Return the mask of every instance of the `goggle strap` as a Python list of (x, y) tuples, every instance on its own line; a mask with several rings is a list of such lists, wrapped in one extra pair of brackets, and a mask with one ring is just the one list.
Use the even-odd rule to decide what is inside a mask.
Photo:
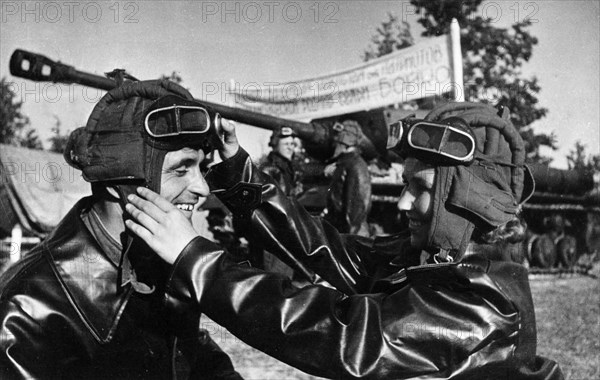
[(404, 129), (402, 121), (398, 121), (393, 123), (388, 126), (388, 137), (386, 147), (386, 149), (390, 149), (396, 146), (400, 142), (402, 137), (404, 133)]
[(526, 166), (524, 165), (520, 165), (520, 166), (510, 163), (503, 161), (489, 160), (486, 156), (477, 154), (475, 156), (475, 160), (479, 162), (480, 165), (486, 166), (486, 164), (491, 164), (506, 167), (515, 169), (519, 168), (523, 168)]

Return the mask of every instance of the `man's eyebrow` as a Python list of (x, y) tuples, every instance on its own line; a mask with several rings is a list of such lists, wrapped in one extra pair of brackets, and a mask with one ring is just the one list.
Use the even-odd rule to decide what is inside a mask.
[(179, 161), (181, 162), (188, 163), (192, 163), (197, 161), (200, 159), (196, 156), (187, 156), (189, 157), (184, 157)]
[(178, 166), (187, 165), (195, 165), (199, 160), (198, 156), (188, 155), (177, 159), (173, 161), (172, 162), (169, 166), (171, 168), (180, 167)]

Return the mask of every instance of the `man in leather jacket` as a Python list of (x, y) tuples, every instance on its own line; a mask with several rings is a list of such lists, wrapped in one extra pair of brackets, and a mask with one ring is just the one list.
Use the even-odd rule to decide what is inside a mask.
[(177, 206), (177, 212), (189, 219), (199, 198), (208, 196), (208, 187), (199, 168), (214, 139), (213, 112), (194, 100), (189, 92), (176, 84), (164, 81), (127, 82), (106, 94), (95, 107), (86, 126), (75, 130), (70, 136), (64, 155), (69, 164), (82, 171), (85, 179), (92, 184), (92, 196), (80, 200), (46, 239), (0, 277), (0, 378), (95, 379), (148, 379), (153, 378), (240, 379), (229, 359), (199, 326), (199, 314), (194, 311), (174, 319), (165, 313), (163, 301), (168, 268), (143, 242), (124, 233), (124, 198), (137, 186), (145, 186), (159, 192)]
[[(536, 334), (534, 310), (525, 267), (504, 259), (502, 247), (520, 232), (515, 218), (521, 204), (533, 191), (533, 181), (524, 163), (523, 142), (504, 112), (499, 115), (494, 107), (467, 103), (452, 103), (431, 112), (424, 122), (411, 122), (412, 140), (400, 144), (405, 163), (406, 186), (398, 204), (409, 216), (409, 230), (393, 236), (372, 239), (338, 233), (331, 225), (306, 213), (295, 201), (287, 198), (255, 168), (243, 149), (211, 170), (209, 184), (236, 215), (249, 223), (257, 239), (261, 239), (271, 251), (312, 278), (314, 284), (298, 289), (282, 276), (234, 264), (218, 246), (196, 235), (190, 225), (162, 197), (144, 189), (129, 197), (128, 209), (139, 225), (128, 219), (126, 224), (174, 268), (167, 284), (168, 303), (174, 315), (198, 308), (245, 342), (307, 373), (330, 378), (393, 379), (563, 379), (558, 364), (536, 355)], [(473, 236), (479, 240), (479, 244), (468, 243)]]
[[(300, 179), (300, 171), (294, 160), (294, 156), (296, 144), (295, 140), (296, 136), (290, 127), (282, 127), (278, 130), (274, 131), (269, 142), (269, 146), (273, 149), (266, 158), (266, 160), (259, 165), (259, 169), (270, 176), (280, 188), (285, 195), (297, 197), (301, 193), (303, 188)], [(258, 241), (250, 239), (250, 254), (253, 265), (272, 272), (280, 273), (290, 278), (294, 278), (294, 270), (269, 252), (265, 250), (263, 245)]]
[(300, 171), (294, 162), (295, 142), (296, 135), (290, 127), (282, 127), (273, 133), (270, 140), (269, 145), (273, 150), (268, 155), (265, 161), (259, 165), (259, 169), (271, 176), (276, 183), (287, 196), (298, 196), (302, 191), (302, 185), (300, 181)]
[(371, 183), (367, 164), (361, 156), (358, 146), (362, 133), (359, 124), (354, 121), (348, 120), (333, 127), (335, 132), (334, 139), (335, 145), (334, 158), (335, 162), (330, 184), (327, 195), (327, 209), (326, 220), (343, 233), (355, 234), (368, 237), (370, 234), (367, 219), (371, 206)]

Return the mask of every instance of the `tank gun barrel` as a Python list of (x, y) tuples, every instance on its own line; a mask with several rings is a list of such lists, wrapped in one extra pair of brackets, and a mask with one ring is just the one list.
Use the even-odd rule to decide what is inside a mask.
[(567, 194), (582, 194), (593, 189), (594, 187), (593, 173), (584, 173), (573, 170), (566, 170), (554, 168), (541, 164), (529, 165), (533, 175), (536, 185), (536, 192)]
[[(17, 49), (12, 54), (9, 65), (11, 74), (15, 76), (35, 81), (47, 81), (57, 83), (76, 84), (109, 91), (117, 86), (117, 82), (110, 78), (77, 70), (72, 66), (60, 62), (56, 62), (49, 58), (39, 54)], [(314, 123), (306, 123), (263, 114), (240, 108), (232, 107), (197, 99), (200, 102), (220, 113), (225, 118), (269, 130), (277, 130), (283, 126), (292, 128), (300, 138), (315, 144), (327, 144), (329, 140), (329, 131), (325, 126)]]
[(56, 62), (42, 55), (18, 49), (13, 52), (10, 60), (9, 67), (12, 75), (19, 77), (36, 81), (46, 81), (69, 84), (75, 83), (108, 91), (116, 86), (116, 82), (112, 79), (79, 71), (72, 66), (60, 62)]

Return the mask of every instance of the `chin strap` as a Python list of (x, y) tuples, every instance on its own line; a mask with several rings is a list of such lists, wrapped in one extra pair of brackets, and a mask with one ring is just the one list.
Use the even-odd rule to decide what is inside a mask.
[[(145, 242), (127, 229), (121, 234), (121, 240), (123, 245), (123, 249), (118, 270), (118, 287), (122, 292), (124, 274), (129, 272), (129, 279), (134, 290), (139, 293), (146, 294), (154, 293), (157, 288), (164, 288), (169, 271), (169, 267)], [(127, 220), (130, 216), (125, 210), (128, 195), (136, 193), (136, 188), (147, 184), (141, 182), (136, 184), (118, 185), (116, 187), (120, 197), (121, 205), (123, 209), (123, 221)]]
[[(130, 253), (134, 244), (134, 240), (138, 239), (133, 233), (126, 228), (125, 230), (121, 235), (122, 251), (118, 267), (117, 282), (118, 293), (123, 291), (123, 272), (133, 272), (129, 258)], [(120, 184), (113, 187), (117, 192), (119, 196), (119, 202), (123, 211), (122, 216), (124, 222), (129, 219), (129, 215), (125, 208), (126, 204), (128, 203), (127, 198), (130, 194), (136, 194), (136, 188), (145, 184), (139, 183), (137, 184), (130, 184), (126, 185)]]

